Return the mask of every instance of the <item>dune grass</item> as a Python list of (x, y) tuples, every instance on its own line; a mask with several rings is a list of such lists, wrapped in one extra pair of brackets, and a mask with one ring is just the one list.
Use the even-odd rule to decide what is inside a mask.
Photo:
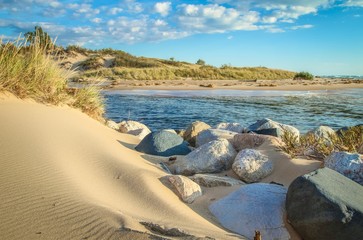
[(333, 152), (336, 151), (358, 152), (360, 147), (363, 145), (363, 126), (357, 126), (351, 127), (344, 131), (341, 131), (337, 134), (329, 135), (329, 139), (319, 137), (314, 134), (310, 133), (303, 135), (298, 138), (294, 135), (288, 132), (284, 132), (282, 139), (284, 143), (281, 149), (293, 157), (305, 155), (313, 155), (315, 158), (323, 160)]
[(82, 77), (86, 77), (102, 76), (122, 79), (131, 80), (181, 80), (185, 79), (202, 80), (255, 80), (259, 79), (264, 80), (268, 80), (289, 79), (293, 77), (294, 73), (286, 71), (259, 67), (250, 67), (238, 68), (234, 67), (224, 68), (220, 68), (209, 66), (190, 65), (192, 66), (171, 67), (169, 66), (138, 68), (122, 67), (106, 68), (95, 70), (86, 71), (82, 73)]
[(45, 47), (40, 44), (38, 40), (29, 45), (24, 39), (18, 39), (17, 41), (4, 43), (0, 39), (0, 91), (8, 91), (20, 98), (30, 98), (42, 103), (53, 104), (53, 105), (64, 104), (77, 108), (96, 119), (101, 120), (103, 112), (103, 100), (98, 90), (93, 87), (85, 89), (76, 90), (72, 90), (67, 87), (67, 79), (71, 76), (72, 72), (59, 68), (58, 63), (53, 60), (53, 56), (48, 55)]

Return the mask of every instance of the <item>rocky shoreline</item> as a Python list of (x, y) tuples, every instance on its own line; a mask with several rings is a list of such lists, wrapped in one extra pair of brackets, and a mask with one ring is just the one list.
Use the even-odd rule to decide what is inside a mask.
[[(188, 205), (202, 197), (206, 189), (227, 186), (236, 186), (237, 190), (222, 198), (212, 202), (209, 206), (209, 210), (225, 228), (251, 239), (258, 233), (265, 239), (293, 239), (299, 236), (304, 239), (363, 239), (361, 228), (363, 220), (363, 145), (357, 146), (356, 152), (334, 151), (323, 158), (316, 152), (318, 148), (307, 148), (300, 152), (301, 164), (297, 164), (285, 172), (278, 174), (286, 169), (286, 165), (292, 164), (296, 159), (280, 152), (288, 146), (286, 135), (297, 142), (301, 139), (299, 130), (291, 126), (275, 122), (269, 119), (262, 119), (245, 128), (237, 123), (222, 123), (212, 127), (205, 123), (197, 121), (191, 124), (184, 130), (175, 131), (171, 129), (152, 132), (144, 124), (133, 121), (124, 121), (120, 123), (109, 121), (106, 124), (115, 130), (137, 136), (141, 141), (135, 148), (138, 152), (164, 157), (159, 164), (168, 174), (160, 180), (168, 186)], [(313, 136), (328, 147), (335, 144), (335, 137), (344, 134), (349, 128), (340, 129), (336, 132), (328, 127), (322, 126), (305, 134)], [(294, 171), (301, 165), (311, 166), (300, 171)], [(361, 134), (363, 126), (354, 126)], [(362, 143), (362, 136), (358, 136), (358, 140)], [(285, 159), (277, 161), (283, 154)]]

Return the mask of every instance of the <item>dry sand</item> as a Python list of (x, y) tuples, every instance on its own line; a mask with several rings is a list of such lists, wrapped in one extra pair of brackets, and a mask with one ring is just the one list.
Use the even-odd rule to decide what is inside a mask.
[[(205, 195), (189, 206), (182, 202), (175, 193), (162, 183), (159, 179), (167, 174), (156, 164), (167, 159), (147, 156), (134, 151), (133, 147), (140, 141), (134, 137), (117, 132), (92, 119), (78, 111), (67, 107), (47, 106), (29, 101), (22, 101), (12, 96), (1, 94), (0, 99), (0, 216), (0, 235), (2, 239), (146, 239), (158, 235), (144, 227), (140, 222), (150, 222), (171, 228), (177, 227), (195, 236), (202, 237), (208, 236), (218, 239), (236, 239), (241, 238), (222, 228), (209, 212), (207, 207), (212, 202), (234, 191), (236, 187), (203, 188)], [(282, 158), (282, 152), (276, 151), (274, 143), (266, 143), (261, 149), (268, 152), (283, 168), (274, 170), (273, 174), (264, 180), (282, 183), (286, 186), (296, 177), (318, 167), (318, 163), (299, 159), (291, 161), (286, 157)]]
[(220, 89), (243, 90), (284, 90), (293, 91), (316, 90), (329, 90), (351, 88), (363, 88), (363, 80), (340, 79), (316, 78), (313, 80), (295, 80), (291, 79), (277, 80), (206, 80), (192, 80), (188, 79), (180, 80), (121, 80), (105, 88), (110, 89), (123, 90), (132, 89), (168, 90), (197, 90)]

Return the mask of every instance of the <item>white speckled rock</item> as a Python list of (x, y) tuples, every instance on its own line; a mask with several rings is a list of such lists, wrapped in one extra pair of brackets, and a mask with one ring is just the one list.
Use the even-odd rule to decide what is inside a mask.
[(120, 122), (119, 127), (120, 132), (125, 133), (127, 133), (136, 136), (140, 139), (142, 139), (151, 132), (149, 128), (145, 125), (139, 122), (138, 122), (130, 120), (128, 121), (124, 121)]
[(271, 160), (266, 156), (262, 154), (258, 151), (253, 149), (244, 149), (238, 153), (232, 166), (233, 171), (245, 182), (255, 182), (267, 176), (272, 172), (273, 168), (273, 164)]
[(119, 125), (115, 122), (111, 120), (107, 120), (105, 124), (106, 124), (106, 126), (117, 131), (119, 131)]
[(234, 149), (232, 144), (228, 140), (224, 139), (219, 139), (207, 143), (197, 148), (188, 154), (183, 158), (177, 161), (173, 166), (177, 174), (190, 175), (197, 173), (213, 173), (220, 172), (224, 170), (230, 169), (234, 159), (237, 153)]
[(245, 128), (241, 125), (238, 123), (220, 123), (215, 126), (215, 129), (218, 129), (230, 131), (240, 133), (244, 132)]
[(202, 196), (202, 191), (199, 185), (193, 181), (186, 177), (179, 175), (168, 175), (170, 176), (166, 176), (169, 181), (176, 189), (180, 196), (183, 201), (187, 203), (191, 203), (197, 198), (201, 196)]
[(226, 139), (230, 141), (231, 142), (233, 142), (233, 137), (238, 133), (234, 132), (225, 130), (217, 129), (208, 129), (199, 133), (196, 138), (196, 147), (198, 147), (204, 144), (214, 140), (221, 139)]
[(223, 226), (230, 230), (242, 235), (249, 239), (253, 239), (255, 230), (260, 230), (263, 240), (273, 240), (277, 239), (282, 240), (287, 240), (291, 238), (284, 224), (285, 200), (287, 189), (284, 187), (278, 185), (262, 183), (256, 183), (254, 184), (247, 184), (243, 186), (236, 191), (210, 205), (209, 209)]
[(346, 152), (334, 152), (326, 158), (324, 162), (324, 166), (334, 170), (338, 172), (356, 182), (362, 185), (363, 185), (363, 163), (362, 156), (358, 154), (354, 154)]

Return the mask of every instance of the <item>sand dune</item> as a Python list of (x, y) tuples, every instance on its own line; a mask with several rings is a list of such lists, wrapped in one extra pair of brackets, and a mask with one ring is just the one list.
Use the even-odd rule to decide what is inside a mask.
[[(183, 203), (173, 191), (159, 179), (168, 174), (157, 164), (168, 159), (138, 153), (132, 149), (140, 140), (133, 136), (119, 133), (90, 118), (77, 110), (66, 107), (47, 106), (30, 101), (22, 101), (10, 95), (0, 94), (0, 101), (0, 223), (0, 239), (148, 239), (163, 236), (159, 232), (151, 231), (139, 222), (145, 222), (162, 225), (168, 228), (178, 228), (191, 235), (199, 237), (211, 237), (217, 239), (238, 239), (242, 238), (222, 228), (208, 210), (208, 206), (211, 202), (220, 199), (235, 190), (240, 186), (226, 187), (203, 188), (204, 195), (190, 205)], [(288, 186), (296, 177), (311, 171), (319, 167), (320, 162), (311, 160), (297, 159), (291, 160), (287, 155), (276, 149), (277, 143), (267, 141), (258, 148), (274, 161), (275, 168), (271, 175), (261, 181), (266, 182), (277, 182)], [(292, 239), (300, 239), (292, 229), (288, 226)], [(236, 177), (232, 170), (219, 174)]]
[[(3, 239), (147, 239), (150, 232), (138, 222), (151, 222), (169, 227), (177, 227), (193, 235), (201, 237), (208, 236), (220, 239), (237, 239), (234, 235), (222, 229), (209, 214), (205, 212), (206, 206), (201, 204), (191, 207), (181, 202), (174, 193), (160, 182), (159, 178), (167, 174), (157, 166), (126, 146), (135, 144), (139, 141), (131, 136), (122, 134), (107, 128), (100, 123), (75, 110), (65, 107), (56, 107), (21, 101), (13, 97), (1, 96), (0, 105), (0, 203), (0, 235)], [(136, 230), (130, 232), (125, 229)]]

